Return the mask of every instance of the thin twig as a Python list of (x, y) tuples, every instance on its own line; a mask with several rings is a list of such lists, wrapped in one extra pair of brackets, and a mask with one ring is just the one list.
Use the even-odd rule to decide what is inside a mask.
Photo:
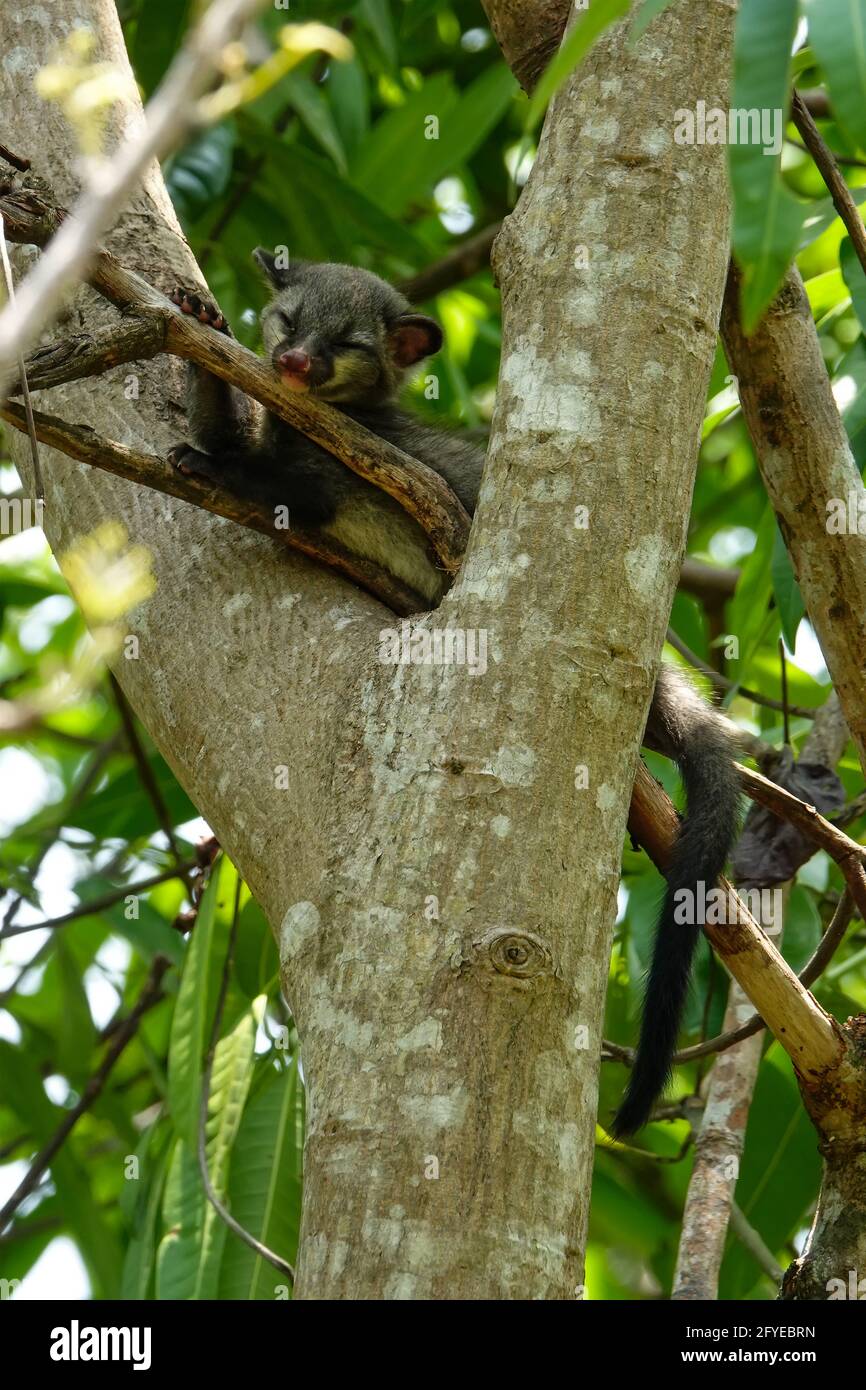
[(827, 852), (843, 873), (860, 915), (866, 920), (866, 849), (851, 838), (838, 826), (825, 819), (816, 809), (792, 793), (762, 775), (735, 763), (743, 788), (748, 796), (780, 818), (794, 824), (813, 844)]
[(119, 683), (113, 673), (109, 671), (109, 682), (117, 705), (124, 731), (144, 789), (154, 809), (158, 822), (177, 865), (181, 865), (182, 857), (173, 829), (170, 815), (136, 727), (133, 713)]
[(146, 879), (130, 883), (88, 901), (80, 903), (77, 907), (62, 915), (42, 921), (21, 926), (8, 926), (0, 930), (0, 941), (37, 931), (50, 930), (63, 926), (72, 921), (104, 911), (128, 895), (137, 895), (172, 879), (186, 880), (189, 874), (197, 869), (196, 861), (187, 861)]
[(734, 593), (740, 574), (739, 569), (720, 567), (706, 563), (691, 556), (686, 556), (683, 561), (680, 574), (679, 587), (701, 599), (707, 608), (719, 609)]
[(835, 207), (850, 236), (852, 245), (863, 268), (866, 273), (866, 230), (858, 207), (837, 164), (834, 156), (821, 135), (811, 113), (799, 92), (795, 90), (792, 99), (791, 116), (832, 198)]
[(89, 1079), (78, 1102), (65, 1116), (52, 1136), (32, 1160), (23, 1179), (0, 1211), (0, 1234), (5, 1230), (21, 1203), (34, 1189), (78, 1121), (93, 1105), (100, 1095), (116, 1062), (137, 1031), (139, 1021), (149, 1006), (151, 996), (160, 989), (162, 979), (172, 963), (166, 958), (156, 955), (136, 1004), (125, 1021), (117, 1030), (100, 1067)]
[(469, 237), (436, 261), (401, 283), (398, 287), (409, 300), (415, 303), (421, 303), (464, 281), (489, 266), (492, 246), (502, 226), (501, 220)]
[[(58, 812), (58, 823), (53, 834), (37, 853), (33, 861), (27, 867), (32, 883), (46, 856), (57, 841), (65, 818), (82, 804), (102, 772), (107, 762), (117, 749), (121, 736), (116, 733), (96, 748), (80, 779), (72, 790), (68, 799)], [(25, 899), (23, 894), (18, 894), (7, 907), (4, 914), (0, 939), (6, 935)]]
[(28, 171), (31, 167), (31, 160), (14, 154), (9, 148), (0, 143), (0, 157), (13, 167), (22, 172)]
[[(866, 160), (851, 156), (843, 155), (835, 150), (829, 151), (837, 164), (852, 167), (866, 168)], [(802, 151), (809, 153), (808, 148), (804, 142), (796, 140), (787, 135), (784, 142)]]
[(730, 1208), (730, 1225), (741, 1244), (752, 1256), (762, 1270), (778, 1288), (785, 1273), (759, 1234), (751, 1225), (738, 1205), (732, 1201)]
[[(727, 677), (706, 663), (669, 627), (665, 639), (687, 662), (704, 675), (718, 690), (726, 692), (733, 691), (755, 704), (780, 712), (785, 708), (783, 702), (764, 695), (760, 692), (741, 685)], [(812, 719), (816, 717), (817, 709), (788, 704), (788, 712), (804, 718)]]

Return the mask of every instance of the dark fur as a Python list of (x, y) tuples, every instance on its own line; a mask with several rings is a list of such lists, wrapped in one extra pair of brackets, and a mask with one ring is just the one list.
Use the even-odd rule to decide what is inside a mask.
[(736, 838), (740, 797), (731, 744), (724, 725), (680, 670), (664, 665), (660, 668), (644, 739), (646, 745), (678, 762), (687, 795), (687, 814), (682, 823), (667, 876), (667, 887), (656, 931), (652, 960), (646, 987), (639, 1042), (626, 1093), (614, 1119), (611, 1132), (617, 1137), (628, 1136), (647, 1122), (654, 1103), (667, 1084), (688, 989), (691, 963), (703, 923), (682, 925), (674, 920), (677, 891), (687, 890), (694, 895), (698, 884), (705, 883), (707, 893), (715, 884)]
[[(297, 354), (308, 364), (305, 382), (311, 394), (332, 402), (362, 424), (444, 475), (470, 514), (475, 510), (484, 459), (481, 449), (456, 434), (427, 426), (393, 405), (408, 369), (441, 345), (441, 332), (433, 321), (413, 312), (403, 296), (372, 274), (352, 267), (296, 262), (283, 270), (261, 248), (255, 256), (277, 292), (262, 316), (264, 344), (277, 371)], [(423, 533), (398, 504), (287, 424), (261, 410), (234, 389), (193, 365), (190, 370), (189, 423), (195, 449), (180, 445), (175, 454), (179, 467), (219, 478), (271, 506), (283, 504), (301, 525), (320, 527), (407, 583), (433, 605), (447, 588)], [(683, 674), (671, 667), (660, 668), (644, 742), (679, 763), (689, 804), (677, 841), (657, 931), (635, 1064), (612, 1130), (621, 1137), (643, 1125), (668, 1079), (700, 925), (680, 926), (673, 921), (674, 894), (704, 882), (709, 891), (721, 871), (736, 834), (739, 788), (726, 728)], [(187, 291), (176, 291), (176, 303), (226, 332), (217, 311)]]
[[(304, 350), (313, 362), (308, 394), (327, 401), (442, 474), (468, 510), (474, 510), (485, 455), (477, 445), (450, 431), (428, 427), (393, 404), (410, 368), (441, 345), (441, 331), (433, 320), (412, 312), (404, 296), (376, 276), (354, 267), (293, 262), (288, 270), (278, 270), (270, 254), (260, 250), (255, 255), (277, 292), (262, 314), (264, 345), (277, 370), (283, 353)], [(190, 363), (188, 417), (195, 449), (179, 446), (174, 459), (183, 470), (219, 479), (271, 507), (284, 504), (298, 525), (323, 529), (348, 547), (395, 574), (431, 605), (439, 603), (448, 580), (436, 563), (423, 532), (397, 503), (286, 423), (262, 411), (236, 390)], [(217, 313), (189, 292), (176, 291), (174, 300), (207, 322)]]

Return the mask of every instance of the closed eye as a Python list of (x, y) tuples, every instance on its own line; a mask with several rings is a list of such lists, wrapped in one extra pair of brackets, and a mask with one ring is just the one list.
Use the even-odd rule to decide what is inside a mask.
[(366, 352), (371, 355), (375, 356), (375, 350), (369, 343), (353, 340), (348, 340), (344, 341), (336, 342), (332, 345), (338, 349)]

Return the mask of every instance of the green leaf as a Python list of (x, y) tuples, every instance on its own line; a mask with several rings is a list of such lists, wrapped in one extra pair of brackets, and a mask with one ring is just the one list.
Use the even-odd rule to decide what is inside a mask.
[(82, 973), (75, 962), (66, 940), (62, 935), (55, 940), (55, 959), (60, 981), (61, 995), (58, 1035), (58, 1068), (74, 1082), (79, 1084), (88, 1077), (96, 1035)]
[(611, 23), (627, 13), (631, 5), (631, 0), (593, 0), (592, 4), (575, 20), (558, 50), (539, 79), (532, 96), (526, 119), (527, 130), (534, 128), (549, 102), (563, 81), (570, 76), (594, 43)]
[(157, 1225), (166, 1177), (174, 1146), (170, 1125), (162, 1119), (147, 1130), (138, 1148), (139, 1176), (137, 1180), (128, 1179), (124, 1197), (131, 1191), (134, 1195), (131, 1216), (132, 1233), (125, 1256), (120, 1297), (125, 1300), (143, 1300), (149, 1298), (154, 1276)]
[(196, 1149), (208, 998), (208, 981), (211, 951), (213, 940), (218, 876), (213, 874), (199, 906), (196, 923), (190, 938), (172, 1021), (168, 1065), (168, 1085), (169, 1107), (177, 1133), (195, 1153)]
[[(125, 771), (115, 776), (104, 789), (78, 807), (71, 807), (65, 817), (65, 824), (79, 827), (100, 838), (114, 837), (128, 839), (155, 833), (161, 825), (150, 798), (142, 786), (137, 768), (130, 767)], [(198, 812), (160, 755), (154, 753), (147, 759), (168, 810), (172, 826), (194, 818)]]
[[(756, 141), (729, 143), (729, 158), (734, 199), (733, 252), (742, 272), (741, 311), (745, 331), (750, 332), (774, 297), (797, 250), (807, 205), (794, 198), (781, 181), (779, 154), (765, 153), (765, 147)], [(736, 28), (732, 108), (742, 113), (777, 113), (783, 129), (788, 104), (790, 56), (798, 15), (797, 0), (742, 0)]]
[[(819, 237), (839, 218), (831, 196), (808, 203), (798, 249), (803, 250)], [(849, 190), (854, 201), (859, 205), (866, 201), (866, 184)]]
[(840, 267), (846, 286), (850, 292), (853, 306), (862, 331), (866, 333), (866, 276), (850, 238), (846, 236), (840, 245), (839, 252)]
[[(281, 95), (293, 108), (307, 130), (330, 158), (341, 174), (347, 174), (347, 159), (340, 132), (328, 103), (321, 88), (306, 75), (298, 72), (291, 72), (283, 78), (280, 85)], [(341, 68), (341, 63), (334, 63), (333, 68)]]
[[(423, 264), (430, 254), (424, 242), (337, 173), (333, 166), (298, 145), (277, 144), (268, 130), (241, 118), (247, 146), (267, 156), (265, 171), (256, 184), (256, 200), (246, 199), (234, 222), (234, 244), (248, 257), (257, 244), (287, 244), (292, 255), (357, 262), (359, 244), (398, 255), (412, 264)], [(291, 186), (293, 196), (281, 203), (270, 200), (269, 190)], [(258, 225), (259, 209), (264, 210), (271, 231), (280, 234), (271, 238)]]
[(399, 52), (395, 30), (388, 0), (360, 0), (357, 10), (358, 16), (373, 36), (384, 60), (391, 71), (396, 69), (399, 59)]
[(866, 149), (866, 0), (806, 0), (805, 11), (808, 22), (810, 43), (825, 73), (835, 118), (858, 147)]
[(16, 569), (11, 567), (0, 567), (0, 604), (3, 608), (12, 607), (28, 608), (55, 594), (62, 594), (66, 592), (65, 587), (60, 579), (55, 582), (48, 578), (30, 578), (23, 575)]
[(279, 967), (279, 957), (272, 932), (261, 908), (253, 898), (244, 905), (240, 915), (234, 959), (235, 972), (239, 986), (251, 1001), (274, 985)]
[[(160, 1246), (157, 1261), (157, 1286), (159, 1299), (215, 1299), (227, 1227), (206, 1197), (197, 1163), (197, 1136), (194, 1145), (179, 1141), (169, 1174), (164, 1207), (164, 1222), (169, 1229)], [(252, 1076), (255, 1027), (253, 1012), (248, 1010), (229, 1036), (221, 1040), (216, 1049), (208, 1107), (206, 1152), (210, 1181), (219, 1199), (225, 1200), (228, 1185), (229, 1163)]]
[(729, 609), (730, 632), (737, 637), (739, 645), (739, 660), (735, 669), (737, 682), (744, 681), (747, 668), (752, 655), (766, 629), (768, 606), (772, 591), (771, 565), (777, 527), (775, 515), (771, 506), (767, 504), (758, 531), (755, 547), (743, 564), (734, 596)]
[(799, 973), (813, 954), (822, 935), (821, 919), (812, 893), (798, 883), (791, 889), (785, 913), (782, 952), (786, 961), (795, 972)]
[(496, 126), (519, 88), (506, 66), (498, 62), (487, 69), (458, 96), (449, 73), (438, 73), (401, 105), (380, 118), (361, 147), (352, 167), (353, 182), (360, 188), (375, 189), (377, 198), (390, 213), (400, 215), (411, 203), (429, 199), (435, 184), (448, 174), (456, 174)]
[(354, 158), (369, 129), (369, 94), (366, 73), (357, 59), (331, 65), (326, 83), (326, 90), (330, 97), (333, 117), (339, 132), (342, 145), (350, 159)]
[[(50, 1168), (66, 1226), (74, 1236), (97, 1285), (97, 1293), (107, 1297), (116, 1288), (121, 1266), (121, 1253), (115, 1232), (108, 1223), (93, 1194), (92, 1171), (79, 1161), (72, 1135), (54, 1156)], [(3, 1098), (28, 1128), (34, 1139), (34, 1150), (40, 1147), (53, 1136), (65, 1113), (50, 1102), (45, 1093), (35, 1059), (0, 1038), (0, 1075), (3, 1079)]]
[(129, 55), (136, 77), (143, 88), (146, 98), (150, 96), (168, 69), (188, 24), (192, 0), (147, 0), (140, 8)]
[[(111, 925), (112, 932), (128, 941), (142, 959), (150, 963), (157, 954), (166, 956), (176, 965), (181, 965), (184, 957), (184, 942), (177, 930), (144, 898), (139, 898), (136, 904), (138, 917), (128, 919), (125, 901), (121, 900), (99, 914), (100, 918)], [(94, 885), (101, 882), (103, 893), (111, 887), (107, 880), (97, 879), (89, 881)], [(130, 886), (128, 896), (135, 897), (135, 886)]]
[(58, 1228), (63, 1224), (63, 1212), (56, 1194), (42, 1200), (24, 1217), (16, 1216), (14, 1224), (14, 1239), (4, 1242), (0, 1267), (0, 1276), (10, 1284), (16, 1280), (23, 1280), (37, 1262), (49, 1244), (57, 1238)]
[(854, 394), (842, 410), (842, 416), (857, 465), (861, 472), (866, 468), (866, 342), (861, 335), (838, 365), (834, 377), (834, 385), (847, 377), (854, 386)]
[(777, 524), (774, 541), (771, 565), (771, 577), (773, 591), (782, 626), (782, 633), (789, 652), (794, 652), (797, 632), (801, 620), (805, 614), (805, 608), (787, 549)]
[[(243, 1227), (276, 1253), (294, 1263), (297, 1250), (301, 1200), (301, 1179), (304, 1121), (304, 1093), (295, 1056), (288, 1071), (275, 1072), (252, 1099), (245, 1113), (233, 1154), (230, 1189), (232, 1211)], [(227, 1241), (220, 1278), (219, 1295), (221, 1299), (274, 1299), (276, 1288), (285, 1282), (279, 1271), (230, 1233)]]
[(193, 221), (216, 202), (226, 191), (231, 175), (236, 134), (233, 122), (225, 122), (203, 131), (168, 161), (164, 173), (165, 181), (177, 213), (183, 223)]

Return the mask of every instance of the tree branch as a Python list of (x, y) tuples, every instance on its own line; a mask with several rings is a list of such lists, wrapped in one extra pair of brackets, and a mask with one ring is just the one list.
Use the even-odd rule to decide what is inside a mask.
[(795, 89), (792, 99), (791, 116), (803, 139), (804, 143), (828, 189), (840, 218), (848, 231), (851, 241), (862, 267), (866, 273), (866, 232), (859, 209), (837, 164), (834, 155), (825, 142), (801, 94)]
[(399, 285), (401, 292), (413, 302), (421, 303), (460, 283), (489, 266), (492, 246), (503, 224), (499, 221), (468, 237), (439, 260), (426, 267)]
[(758, 773), (738, 764), (737, 768), (743, 788), (752, 799), (778, 816), (796, 825), (815, 846), (824, 850), (836, 863), (842, 872), (860, 914), (866, 921), (866, 849), (848, 836), (837, 826), (827, 820), (815, 809), (787, 790)]
[(0, 932), (0, 941), (13, 937), (39, 931), (52, 930), (80, 918), (98, 914), (121, 900), (128, 895), (137, 895), (170, 880), (178, 879), (186, 883), (189, 875), (201, 867), (195, 859), (187, 862), (180, 861), (172, 868), (140, 881), (128, 883), (117, 889), (113, 889), (97, 898), (82, 902), (75, 908), (57, 917), (21, 926), (6, 925)]
[(828, 529), (831, 516), (841, 508), (858, 516), (866, 515), (866, 495), (831, 389), (807, 297), (798, 270), (792, 268), (781, 291), (750, 338), (744, 336), (739, 318), (739, 276), (732, 266), (727, 285), (721, 323), (726, 354), (739, 383), (739, 395), (767, 492), (774, 507), (801, 591), (861, 761), (866, 770), (866, 687), (862, 659), (866, 646), (866, 535), (847, 525), (837, 535)]
[[(714, 949), (760, 1012), (772, 1032), (791, 1057), (804, 1086), (819, 1089), (843, 1058), (843, 1042), (838, 1026), (807, 991), (740, 901), (730, 883), (722, 876), (718, 885), (728, 894), (724, 924), (706, 924), (704, 930)], [(673, 805), (641, 762), (637, 771), (628, 828), (663, 872), (667, 868), (680, 824)]]
[[(116, 307), (135, 318), (123, 320), (115, 342), (107, 332), (75, 338), (66, 348), (62, 342), (34, 355), (26, 365), (31, 389), (97, 374), (123, 361), (146, 360), (164, 351), (193, 362), (234, 385), (329, 451), (362, 477), (393, 497), (424, 530), (447, 573), (456, 574), (466, 547), (471, 520), (442, 476), (329, 405), (291, 393), (268, 363), (236, 341), (181, 313), (166, 297), (103, 250), (94, 256), (87, 282)], [(0, 181), (0, 211), (6, 216), (8, 240), (45, 246), (66, 216), (45, 186), (24, 188)]]
[[(320, 561), (377, 597), (397, 614), (406, 615), (422, 610), (425, 601), (408, 587), (366, 559), (354, 555), (333, 539), (293, 526), (290, 530), (277, 527), (272, 508), (198, 477), (183, 475), (166, 460), (100, 437), (87, 426), (74, 425), (40, 412), (33, 412), (37, 439), (81, 462), (169, 496), (173, 496), (267, 536), (281, 544)], [(0, 412), (0, 418), (23, 432), (27, 427), (24, 409), (11, 401)]]

